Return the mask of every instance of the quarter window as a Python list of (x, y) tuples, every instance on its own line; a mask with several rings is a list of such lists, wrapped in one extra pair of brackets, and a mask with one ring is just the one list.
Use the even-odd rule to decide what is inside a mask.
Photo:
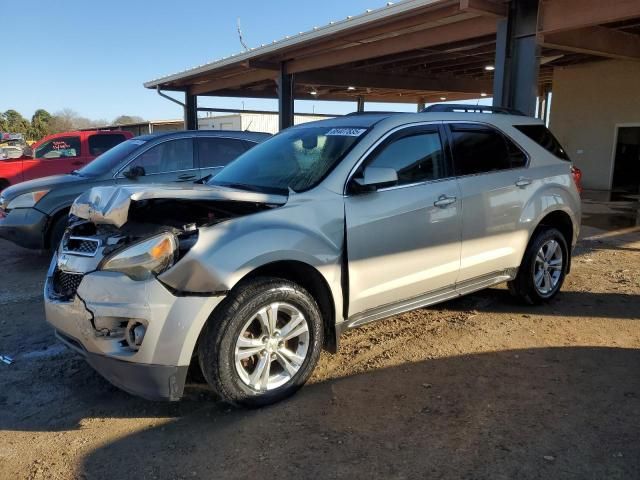
[(539, 124), (533, 125), (515, 125), (514, 127), (549, 152), (559, 158), (566, 161), (570, 161), (570, 159), (566, 152), (558, 141), (546, 126)]
[(459, 124), (451, 126), (452, 138), (453, 142), (452, 146), (455, 170), (457, 176), (477, 174), (514, 168), (526, 167), (527, 158), (524, 152), (516, 145), (499, 132), (493, 129), (483, 126)]
[(137, 166), (144, 168), (145, 175), (178, 171), (192, 169), (194, 168), (192, 138), (167, 141), (153, 147), (143, 153), (134, 160), (128, 167), (130, 169)]
[(198, 138), (198, 153), (201, 168), (220, 167), (225, 166), (244, 152), (249, 148), (245, 142), (241, 140), (222, 138)]
[(58, 158), (71, 158), (80, 156), (80, 146), (81, 144), (80, 137), (74, 136), (68, 137), (60, 137), (52, 139), (40, 146), (35, 151), (35, 158), (55, 159)]
[(439, 133), (435, 131), (429, 132), (416, 132), (393, 140), (382, 148), (367, 165), (373, 167), (383, 167), (395, 169), (398, 175), (398, 185), (403, 185), (437, 179), (443, 177), (443, 151)]

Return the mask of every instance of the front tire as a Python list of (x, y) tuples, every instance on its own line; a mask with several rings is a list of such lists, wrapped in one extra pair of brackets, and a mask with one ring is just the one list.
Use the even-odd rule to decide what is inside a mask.
[(300, 286), (287, 280), (269, 277), (259, 277), (240, 285), (234, 289), (209, 319), (200, 340), (198, 355), (202, 372), (207, 382), (225, 402), (252, 407), (259, 407), (277, 402), (295, 393), (309, 378), (318, 361), (323, 343), (323, 329), (320, 309), (311, 295)]
[(549, 301), (557, 295), (561, 288), (567, 272), (570, 252), (565, 239), (561, 232), (553, 227), (537, 230), (528, 246), (515, 279), (508, 283), (509, 289), (512, 294), (529, 304), (541, 304)]
[(67, 214), (63, 214), (55, 220), (51, 227), (49, 231), (49, 240), (48, 247), (49, 251), (54, 252), (58, 249), (68, 225), (68, 218)]

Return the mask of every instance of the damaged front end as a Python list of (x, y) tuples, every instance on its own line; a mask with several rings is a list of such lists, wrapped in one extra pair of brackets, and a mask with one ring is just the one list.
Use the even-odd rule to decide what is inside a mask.
[(62, 300), (72, 298), (77, 290), (83, 274), (97, 270), (122, 272), (137, 281), (161, 274), (182, 258), (197, 242), (200, 228), (213, 226), (227, 220), (252, 214), (283, 205), (287, 200), (286, 196), (243, 191), (219, 187), (193, 186), (186, 188), (160, 186), (97, 187), (80, 196), (73, 204), (70, 214), (70, 223), (58, 253), (58, 267), (53, 276), (53, 293)]
[(197, 188), (143, 187), (102, 187), (91, 190), (77, 199), (71, 210), (70, 223), (48, 272), (45, 290), (45, 306), (47, 319), (62, 341), (87, 357), (92, 366), (119, 387), (146, 397), (177, 399), (182, 394), (173, 372), (170, 386), (162, 384), (162, 394), (154, 395), (128, 383), (121, 373), (114, 374), (113, 365), (106, 367), (97, 364), (104, 361), (130, 362), (171, 369), (188, 367), (199, 332), (216, 305), (223, 299), (222, 295), (191, 295), (187, 292), (179, 292), (159, 280), (158, 276), (180, 261), (198, 242), (201, 229), (211, 227), (228, 220), (274, 208), (286, 202), (286, 197), (264, 195), (202, 186)]

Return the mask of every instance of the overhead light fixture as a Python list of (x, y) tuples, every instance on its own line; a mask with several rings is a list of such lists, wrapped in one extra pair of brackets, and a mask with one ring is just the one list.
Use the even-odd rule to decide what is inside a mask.
[(487, 93), (483, 92), (480, 93), (481, 97), (486, 97), (487, 95)]
[(495, 66), (493, 65), (487, 65), (483, 68), (487, 71), (493, 71), (495, 70)]
[(356, 90), (357, 89), (353, 86), (349, 86), (348, 85), (347, 90), (352, 91)]
[(316, 89), (312, 87), (309, 93), (314, 96), (317, 96), (318, 95), (318, 91)]
[(441, 97), (440, 98), (441, 101), (444, 101), (448, 98), (443, 96)]

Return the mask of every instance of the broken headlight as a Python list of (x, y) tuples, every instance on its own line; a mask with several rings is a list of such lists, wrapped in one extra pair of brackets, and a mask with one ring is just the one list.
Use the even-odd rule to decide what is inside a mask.
[(144, 280), (161, 273), (165, 271), (175, 263), (178, 254), (177, 250), (178, 244), (176, 237), (171, 233), (167, 232), (153, 237), (120, 250), (113, 255), (105, 260), (101, 267), (102, 270), (122, 272), (134, 280)]

